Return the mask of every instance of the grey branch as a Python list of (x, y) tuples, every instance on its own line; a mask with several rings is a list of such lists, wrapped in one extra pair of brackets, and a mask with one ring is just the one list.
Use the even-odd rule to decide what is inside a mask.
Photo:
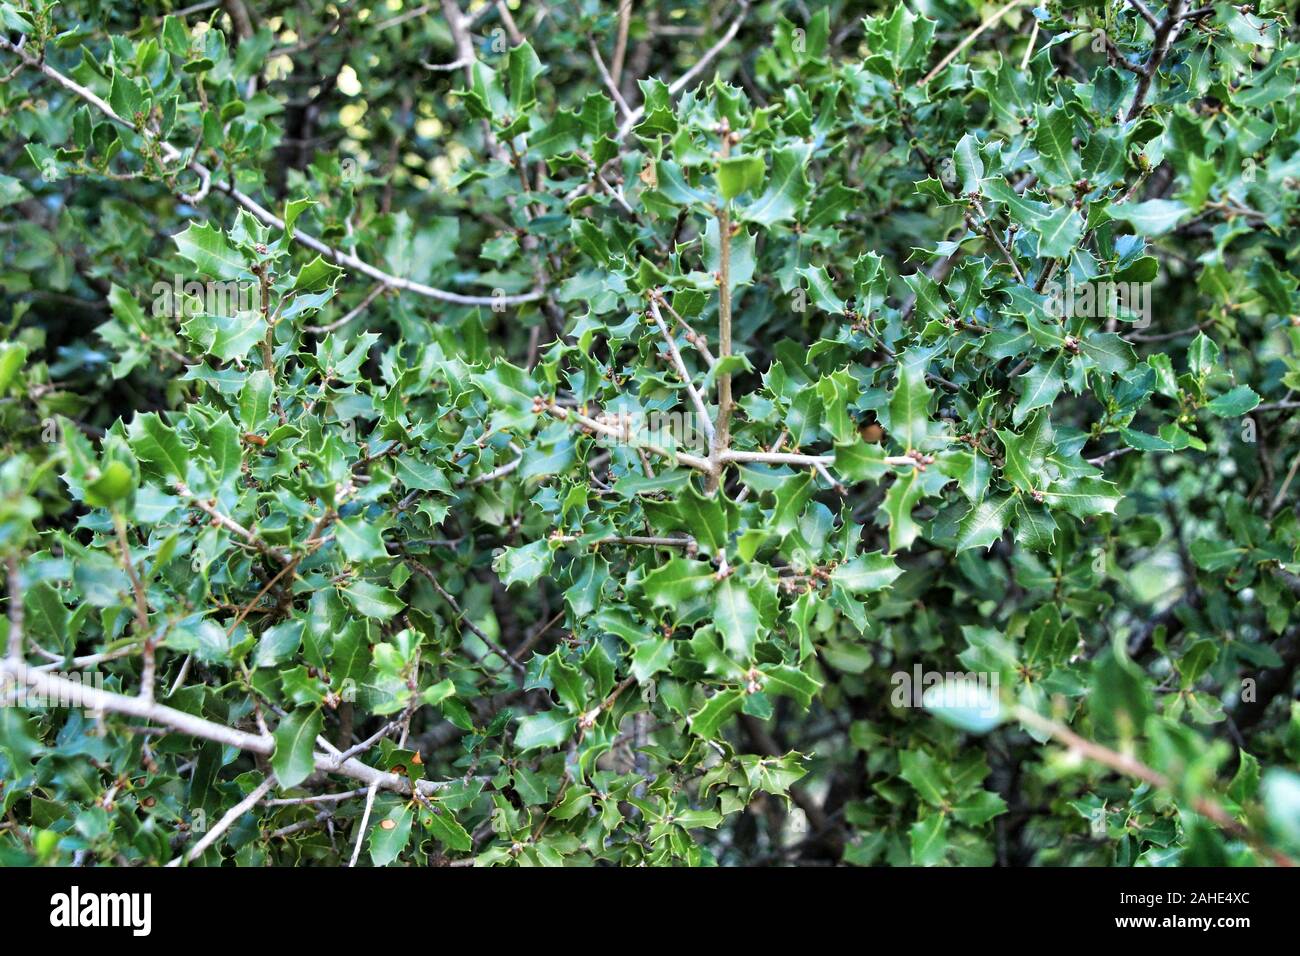
[[(135, 717), (161, 726), (171, 732), (200, 738), (271, 757), (275, 749), (275, 740), (270, 734), (254, 734), (204, 719), (155, 702), (105, 691), (30, 667), (21, 662), (4, 661), (0, 666), (0, 675), (8, 676), (41, 694), (75, 707), (83, 707), (93, 711), (118, 713)], [(404, 795), (411, 795), (411, 783), (405, 776), (378, 770), (355, 759), (339, 761), (333, 755), (313, 754), (316, 770), (337, 774)], [(431, 794), (449, 786), (452, 781), (421, 781), (417, 784), (422, 793)]]
[[(749, 0), (743, 0), (737, 15), (719, 41), (706, 51), (694, 65), (668, 86), (669, 95), (674, 96), (685, 88), (708, 67), (711, 62), (727, 47), (737, 34), (747, 15), (749, 7)], [(618, 130), (615, 138), (619, 141), (624, 139), (644, 114), (644, 104), (633, 110)]]
[[(463, 295), (386, 273), (353, 255), (334, 248), (300, 229), (294, 228), (292, 237), (300, 244), (315, 251), (339, 265), (361, 273), (391, 288), (450, 303), (466, 305), (515, 305), (538, 300), (543, 292), (535, 291), (517, 295), (485, 296)], [(141, 134), (155, 143), (168, 162), (180, 162), (199, 177), (199, 189), (192, 194), (180, 193), (179, 198), (187, 204), (196, 204), (202, 201), (210, 189), (223, 193), (263, 223), (274, 229), (285, 230), (283, 221), (230, 183), (214, 180), (211, 171), (195, 159), (185, 160), (183, 153), (168, 142), (146, 132)], [(136, 131), (134, 124), (119, 116), (108, 103), (92, 91), (72, 80), (45, 62), (41, 56), (31, 53), (0, 36), (0, 48), (16, 54), (26, 66), (36, 69), (62, 87), (93, 106), (112, 122), (132, 132)]]

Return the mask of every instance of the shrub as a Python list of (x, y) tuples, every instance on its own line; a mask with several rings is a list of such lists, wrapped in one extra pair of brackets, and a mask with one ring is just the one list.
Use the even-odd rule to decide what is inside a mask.
[(208, 3), (161, 17), (124, 2), (0, 2), (3, 148), (0, 542), (9, 588), (0, 753), (0, 862), (426, 864), (1257, 864), (1300, 853), (1300, 748), (1296, 427), (1300, 123), (1295, 33), (1281, 4), (869, 4), (471, 4)]

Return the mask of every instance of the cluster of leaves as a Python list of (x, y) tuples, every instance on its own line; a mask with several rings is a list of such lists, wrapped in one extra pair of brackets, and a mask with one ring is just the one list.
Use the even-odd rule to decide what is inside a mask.
[[(1300, 45), (1282, 6), (1054, 2), (1014, 9), (948, 59), (993, 5), (828, 4), (736, 3), (711, 16), (690, 3), (452, 4), (436, 16), (412, 4), (220, 3), (154, 18), (130, 4), (2, 0), (0, 310), (0, 548), (9, 581), (0, 734), (0, 862), (203, 862), (339, 864), (364, 845), (373, 864), (418, 863), (1250, 864), (1300, 853), (1300, 705), (1295, 704), (1300, 543), (1294, 389), (1300, 389), (1300, 115), (1294, 104)], [(899, 691), (901, 676), (979, 673), (993, 689), (981, 709)], [(1058, 291), (1112, 284), (1137, 291), (1119, 309), (1062, 309)], [(69, 673), (96, 678), (78, 707), (25, 704), (19, 690), (63, 689)], [(684, 416), (691, 428), (648, 432), (637, 424)]]

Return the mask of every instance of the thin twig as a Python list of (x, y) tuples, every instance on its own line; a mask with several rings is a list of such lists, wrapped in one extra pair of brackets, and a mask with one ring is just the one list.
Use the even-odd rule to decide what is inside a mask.
[(379, 282), (372, 288), (357, 306), (336, 321), (323, 326), (304, 326), (303, 331), (318, 334), (330, 333), (342, 327), (359, 316), (381, 295), (387, 290), (388, 286)]
[(7, 659), (14, 664), (20, 663), (25, 656), (24, 643), (24, 607), (21, 574), (17, 554), (9, 554), (6, 559), (7, 573), (9, 633), (8, 638)]
[(1155, 25), (1153, 15), (1147, 10), (1141, 0), (1130, 0), (1149, 23), (1153, 24), (1155, 31), (1154, 45), (1149, 58), (1138, 78), (1133, 101), (1126, 115), (1126, 122), (1134, 120), (1141, 112), (1155, 76), (1178, 32), (1182, 14), (1186, 7), (1186, 0), (1172, 0), (1164, 20)]
[(702, 397), (694, 385), (671, 332), (661, 314), (656, 296), (657, 292), (650, 297), (649, 304), (650, 312), (666, 343), (674, 366), (683, 382), (687, 392), (694, 405), (707, 441), (712, 445), (715, 434), (714, 426)]
[(356, 866), (364, 836), (368, 825), (377, 788), (373, 783), (368, 789), (363, 815), (359, 825), (353, 852), (348, 865), (350, 869)]
[[(1073, 751), (1122, 774), (1133, 777), (1162, 790), (1171, 791), (1175, 789), (1168, 777), (1129, 755), (1117, 752), (1080, 736), (1063, 723), (1044, 717), (1027, 707), (1017, 707), (1014, 712), (1015, 718), (1038, 731), (1050, 735)], [(1192, 800), (1193, 808), (1224, 830), (1250, 843), (1280, 866), (1291, 867), (1297, 865), (1291, 858), (1262, 842), (1258, 836), (1234, 819), (1221, 805), (1207, 797), (1197, 797)]]
[(166, 864), (167, 867), (178, 867), (182, 862), (189, 863), (198, 857), (235, 823), (240, 817), (258, 803), (274, 785), (274, 775), (272, 774), (242, 800), (229, 809), (221, 818), (204, 836), (201, 840), (182, 855), (175, 858)]
[(619, 90), (616, 81), (607, 68), (596, 44), (593, 38), (589, 37), (588, 41), (590, 51), (602, 80), (624, 117), (632, 116), (632, 111)]
[[(292, 234), (294, 240), (342, 266), (364, 274), (395, 289), (450, 303), (466, 305), (517, 305), (542, 299), (543, 293), (539, 290), (522, 294), (494, 296), (473, 296), (448, 291), (386, 273), (353, 255), (332, 247), (302, 230), (295, 228)], [(181, 192), (177, 196), (188, 205), (197, 205), (206, 197), (208, 187), (226, 195), (264, 224), (281, 231), (285, 229), (284, 221), (229, 183), (214, 179), (209, 169), (195, 159), (186, 160), (183, 153), (167, 141), (147, 132), (140, 132), (141, 136), (155, 144), (167, 162), (180, 162), (200, 178), (200, 190), (192, 194)], [(108, 103), (92, 91), (72, 80), (46, 63), (41, 56), (30, 54), (0, 35), (0, 48), (18, 55), (27, 66), (38, 70), (64, 88), (94, 107), (113, 123), (129, 131), (136, 132), (134, 124), (119, 116)]]
[(1268, 508), (1268, 517), (1272, 517), (1277, 511), (1285, 498), (1286, 494), (1300, 467), (1300, 452), (1293, 459), (1285, 478)]
[(923, 87), (946, 68), (961, 52), (990, 27), (1000, 21), (1010, 10), (1027, 0), (1011, 0), (984, 21), (970, 33), (952, 50), (923, 78), (917, 82), (917, 87)]
[[(690, 69), (668, 86), (669, 97), (674, 96), (686, 87), (711, 64), (714, 59), (727, 47), (737, 34), (748, 13), (751, 0), (743, 0), (739, 5), (739, 12), (719, 41), (703, 54)], [(620, 127), (615, 136), (616, 141), (622, 141), (644, 114), (644, 105), (635, 108)]]
[(508, 662), (513, 669), (522, 674), (526, 671), (525, 667), (519, 662), (503, 647), (489, 636), (470, 620), (456, 598), (444, 589), (433, 571), (413, 559), (407, 558), (407, 565), (427, 579), (438, 594), (450, 605), (458, 620), (462, 622), (493, 652)]
[[(169, 732), (212, 741), (269, 757), (275, 751), (275, 739), (269, 734), (254, 734), (213, 722), (155, 702), (102, 690), (84, 682), (73, 681), (18, 662), (4, 661), (0, 666), (0, 675), (7, 675), (41, 695), (66, 702), (68, 707), (81, 707), (91, 711), (119, 713), (162, 726)], [(375, 769), (353, 758), (337, 765), (333, 755), (313, 754), (313, 763), (317, 770), (349, 777), (408, 796), (412, 791), (411, 781), (405, 776)], [(453, 782), (422, 780), (417, 783), (418, 790), (427, 794), (435, 793)]]

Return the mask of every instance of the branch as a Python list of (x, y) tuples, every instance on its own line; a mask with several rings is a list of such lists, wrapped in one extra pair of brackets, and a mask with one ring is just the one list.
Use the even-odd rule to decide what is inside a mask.
[(624, 117), (630, 117), (633, 112), (621, 94), (613, 77), (607, 68), (593, 38), (588, 37), (589, 48), (602, 80)]
[(612, 64), (613, 81), (616, 88), (621, 81), (626, 52), (631, 16), (631, 9), (633, 0), (624, 0), (618, 11), (619, 15), (618, 30)]
[(336, 321), (323, 326), (304, 326), (302, 331), (318, 334), (325, 334), (340, 328), (359, 316), (382, 294), (390, 287), (385, 284), (381, 283), (375, 285), (361, 301), (358, 305)]
[(1141, 0), (1128, 0), (1129, 3), (1144, 20), (1154, 29), (1158, 29), (1159, 23), (1147, 5)]
[[(783, 428), (777, 439), (768, 449), (769, 453), (778, 452), (783, 446), (788, 437), (788, 430)], [(735, 499), (737, 504), (743, 503), (747, 498), (751, 491), (751, 486), (746, 484), (740, 491)]]
[[(148, 132), (136, 130), (134, 124), (119, 116), (108, 103), (92, 91), (77, 83), (44, 62), (42, 57), (31, 54), (0, 36), (0, 48), (16, 54), (26, 66), (36, 69), (65, 89), (93, 106), (109, 120), (127, 130), (139, 133), (146, 141), (154, 143), (168, 162), (180, 162), (200, 178), (200, 189), (193, 194), (177, 193), (179, 199), (190, 205), (198, 205), (206, 197), (208, 188), (223, 193), (267, 226), (282, 231), (286, 228), (283, 221), (230, 183), (213, 180), (211, 170), (195, 159), (185, 160), (182, 152), (168, 142)], [(448, 291), (389, 274), (350, 254), (334, 248), (296, 227), (291, 234), (294, 240), (338, 264), (363, 274), (392, 288), (451, 303), (463, 305), (517, 305), (542, 299), (542, 291), (500, 296), (473, 296)]]
[(190, 499), (194, 506), (208, 514), (214, 522), (242, 538), (258, 550), (285, 566), (289, 565), (293, 559), (286, 554), (268, 544), (253, 532), (217, 510), (213, 504), (197, 497), (183, 481), (177, 481), (175, 487), (182, 496)]
[(1010, 0), (969, 34), (954, 48), (924, 77), (916, 83), (918, 87), (923, 87), (946, 68), (961, 52), (990, 27), (996, 24), (1011, 10), (1027, 0)]
[[(627, 430), (595, 420), (576, 411), (564, 408), (552, 402), (538, 402), (538, 411), (544, 410), (561, 421), (572, 419), (589, 431), (631, 444)], [(648, 443), (637, 443), (636, 446), (667, 460), (677, 462), (706, 473), (711, 473), (713, 469), (709, 460), (692, 454), (681, 452), (672, 452)]]
[[(1154, 47), (1146, 65), (1139, 75), (1132, 104), (1125, 118), (1126, 122), (1134, 120), (1141, 112), (1152, 82), (1172, 43), (1176, 36), (1186, 4), (1186, 0), (1172, 0), (1165, 18), (1155, 26)], [(1154, 18), (1149, 11), (1139, 5), (1139, 10), (1149, 22), (1154, 24)], [(1129, 0), (1137, 5), (1141, 4), (1141, 0)]]
[[(732, 315), (730, 258), (731, 220), (731, 202), (725, 198), (718, 213), (720, 262), (718, 275), (719, 289), (719, 361), (724, 360), (732, 354)], [(718, 412), (716, 425), (710, 438), (710, 459), (713, 469), (707, 484), (709, 492), (721, 485), (723, 454), (730, 446), (730, 423), (733, 407), (731, 372), (725, 370), (718, 377)], [(720, 156), (724, 162), (729, 157), (733, 136), (729, 123), (724, 116), (720, 124), (721, 138)]]
[[(269, 734), (253, 734), (200, 718), (153, 701), (109, 692), (30, 667), (20, 662), (6, 661), (0, 664), (0, 675), (9, 676), (39, 693), (72, 707), (82, 707), (92, 711), (117, 713), (135, 717), (164, 727), (166, 731), (212, 741), (268, 757), (275, 752), (275, 739)], [(339, 761), (333, 756), (316, 753), (313, 758), (315, 769), (328, 773), (335, 773), (405, 795), (412, 793), (410, 780), (397, 774), (378, 770), (355, 759)], [(449, 786), (453, 781), (422, 781), (417, 784), (421, 793), (430, 794)]]
[(283, 806), (306, 805), (321, 803), (339, 802), (363, 795), (368, 791), (370, 787), (362, 787), (350, 791), (289, 798), (277, 798), (264, 801), (266, 806)]
[(247, 812), (264, 797), (274, 784), (274, 775), (272, 774), (242, 800), (227, 811), (222, 817), (204, 836), (201, 840), (182, 855), (175, 858), (165, 865), (169, 867), (178, 867), (182, 862), (189, 863), (198, 857), (235, 823), (243, 814)]
[(686, 320), (676, 311), (668, 300), (661, 296), (660, 300), (662, 304), (674, 318), (676, 322), (686, 330), (686, 340), (698, 350), (709, 368), (712, 369), (716, 363), (716, 359), (709, 350), (706, 339), (698, 334)]
[(367, 789), (367, 797), (362, 818), (358, 830), (353, 852), (348, 864), (349, 868), (355, 867), (358, 859), (363, 839), (367, 828), (374, 802), (377, 787), (373, 784)]
[[(748, 13), (751, 0), (742, 0), (738, 14), (718, 42), (701, 56), (694, 66), (668, 86), (669, 97), (674, 96), (689, 85), (727, 46), (736, 35)], [(644, 104), (633, 110), (616, 133), (615, 140), (622, 141), (644, 114)]]
[(146, 700), (153, 700), (156, 664), (155, 647), (149, 623), (148, 606), (144, 586), (131, 557), (125, 519), (119, 511), (113, 510), (113, 521), (120, 553), (120, 557), (132, 586), (135, 618), (135, 632), (142, 642), (144, 656), (140, 696)]
[(421, 61), (421, 65), (427, 70), (434, 72), (454, 71), (465, 67), (472, 64), (473, 61), (468, 61), (460, 59), (455, 60), (444, 64), (436, 64), (425, 61)]
[(1300, 452), (1293, 459), (1283, 482), (1270, 504), (1267, 511), (1266, 516), (1271, 519), (1280, 507), (1292, 482), (1295, 478), (1300, 465)]
[[(669, 547), (691, 549), (697, 546), (696, 539), (690, 536), (652, 536), (630, 535), (616, 535), (599, 538), (588, 542), (591, 547), (597, 547), (609, 544), (618, 544), (651, 547)], [(571, 543), (581, 541), (584, 537), (580, 535), (556, 535), (550, 538), (558, 543)]]
[(739, 462), (777, 464), (786, 464), (805, 467), (813, 467), (817, 465), (834, 465), (835, 455), (816, 456), (793, 453), (754, 451), (725, 450), (720, 457), (723, 462)]
[(491, 651), (504, 659), (520, 674), (525, 673), (525, 667), (516, 660), (509, 652), (490, 637), (470, 620), (455, 597), (443, 588), (433, 571), (409, 557), (406, 562), (408, 566), (425, 577), (435, 590), (456, 614), (457, 620), (465, 624)]
[[(650, 297), (649, 308), (652, 316), (667, 344), (672, 361), (695, 407), (707, 440), (712, 445), (715, 435), (715, 430), (702, 397), (694, 385), (673, 337), (662, 316), (656, 299), (659, 294), (656, 290)], [(729, 390), (729, 376), (722, 376), (726, 381)]]
[[(1171, 791), (1176, 790), (1169, 778), (1131, 756), (1117, 752), (1080, 736), (1064, 724), (1042, 716), (1027, 707), (1017, 707), (1014, 712), (1015, 718), (1040, 732), (1048, 734), (1075, 752), (1120, 773), (1140, 780), (1162, 790)], [(1206, 797), (1195, 797), (1191, 803), (1195, 810), (1227, 832), (1246, 841), (1273, 860), (1277, 865), (1287, 867), (1296, 866), (1295, 861), (1264, 843), (1258, 836), (1238, 822), (1220, 804)]]
[(22, 662), (24, 655), (24, 616), (23, 593), (18, 558), (16, 554), (12, 554), (7, 557), (7, 573), (9, 632), (8, 637), (7, 660), (17, 665)]
[(1128, 446), (1124, 446), (1103, 454), (1094, 458), (1087, 459), (1087, 463), (1096, 466), (1101, 466), (1114, 459), (1125, 455), (1134, 450), (1134, 449)]

